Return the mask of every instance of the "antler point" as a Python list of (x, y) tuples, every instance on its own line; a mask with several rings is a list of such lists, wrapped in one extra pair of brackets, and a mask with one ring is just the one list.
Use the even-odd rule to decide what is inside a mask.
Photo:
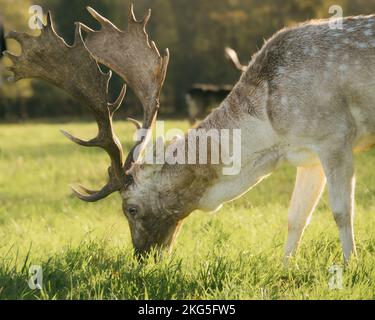
[(50, 10), (48, 10), (47, 15), (47, 26), (52, 26), (52, 14)]
[(146, 28), (148, 22), (151, 16), (151, 9), (148, 9), (148, 11), (145, 15), (141, 23), (144, 29), (145, 28)]
[(142, 124), (138, 121), (130, 117), (127, 117), (126, 120), (127, 120), (134, 124), (135, 125), (137, 130), (140, 130), (142, 128)]
[(123, 101), (126, 94), (127, 86), (125, 83), (122, 87), (119, 95), (115, 102), (109, 105), (110, 110), (111, 114), (111, 116), (119, 109)]
[(133, 2), (130, 6), (129, 21), (133, 23), (136, 23), (137, 22), (134, 11), (134, 6)]
[(94, 14), (97, 12), (90, 6), (86, 6), (86, 8), (89, 12), (89, 13), (93, 15)]
[(80, 22), (77, 23), (80, 25), (81, 29), (82, 30), (86, 32), (95, 32), (95, 31), (86, 25)]
[(99, 22), (102, 28), (104, 28), (108, 25), (111, 25), (111, 23), (104, 17), (91, 7), (89, 6), (88, 5), (87, 9), (93, 18)]

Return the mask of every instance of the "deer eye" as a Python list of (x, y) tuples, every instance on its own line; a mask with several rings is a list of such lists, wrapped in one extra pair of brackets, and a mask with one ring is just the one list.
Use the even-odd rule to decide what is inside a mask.
[(137, 215), (138, 211), (138, 208), (134, 206), (131, 206), (126, 209), (126, 210), (129, 215), (133, 216)]

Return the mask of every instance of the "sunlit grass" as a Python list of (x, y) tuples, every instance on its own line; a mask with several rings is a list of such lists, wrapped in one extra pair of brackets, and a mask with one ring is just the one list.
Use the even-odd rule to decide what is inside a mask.
[[(71, 182), (79, 182), (92, 187), (100, 186), (105, 181), (108, 159), (102, 150), (86, 149), (73, 145), (60, 134), (58, 128), (64, 128), (82, 138), (92, 138), (97, 128), (93, 123), (75, 123), (71, 124), (32, 124), (0, 125), (0, 299), (140, 299), (144, 298), (163, 299), (185, 298), (190, 299), (356, 299), (375, 299), (375, 192), (374, 151), (357, 156), (357, 195), (356, 232), (359, 258), (345, 269), (342, 290), (330, 290), (328, 283), (330, 277), (329, 266), (343, 264), (336, 227), (329, 211), (326, 194), (306, 231), (298, 256), (288, 270), (282, 267), (282, 257), (287, 228), (287, 206), (293, 187), (295, 169), (285, 166), (242, 198), (227, 205), (217, 214), (193, 213), (185, 222), (173, 254), (157, 263), (149, 259), (142, 267), (133, 259), (128, 226), (122, 213), (119, 194), (95, 204), (83, 203), (72, 196), (68, 186)], [(30, 265), (43, 266), (43, 291), (29, 289), (27, 282)], [(130, 146), (133, 129), (128, 123), (118, 122), (116, 129), (127, 150)], [(170, 121), (168, 127), (188, 128), (186, 122)]]

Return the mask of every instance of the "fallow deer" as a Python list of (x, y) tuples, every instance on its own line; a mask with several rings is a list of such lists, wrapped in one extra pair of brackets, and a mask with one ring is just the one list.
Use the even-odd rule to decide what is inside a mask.
[[(241, 129), (242, 139), (241, 173), (237, 175), (223, 175), (222, 165), (178, 164), (149, 165), (141, 162), (142, 151), (149, 136), (137, 142), (124, 162), (121, 145), (113, 130), (112, 116), (119, 107), (125, 94), (125, 86), (116, 102), (110, 104), (107, 99), (107, 86), (111, 74), (102, 74), (96, 62), (104, 64), (120, 75), (135, 92), (142, 103), (144, 111), (143, 126), (133, 120), (138, 128), (150, 129), (153, 125), (159, 108), (159, 96), (167, 70), (169, 55), (161, 56), (154, 43), (149, 41), (145, 28), (151, 13), (138, 23), (131, 9), (128, 29), (123, 31), (89, 7), (89, 12), (101, 25), (101, 29), (96, 31), (77, 23), (74, 46), (70, 47), (55, 33), (50, 14), (40, 36), (34, 37), (21, 33), (12, 32), (9, 37), (15, 39), (23, 46), (21, 56), (6, 54), (12, 61), (15, 80), (26, 78), (41, 78), (59, 86), (87, 105), (96, 118), (99, 130), (97, 137), (89, 141), (82, 141), (65, 132), (68, 138), (82, 146), (103, 148), (110, 155), (109, 182), (98, 192), (81, 187), (74, 188), (75, 194), (84, 201), (98, 201), (118, 190), (121, 194), (124, 212), (128, 220), (135, 251), (141, 253), (148, 252), (152, 248), (160, 249), (170, 247), (183, 220), (195, 209), (215, 211), (224, 203), (239, 197), (272, 172), (283, 162), (297, 166), (297, 177), (289, 212), (289, 231), (285, 253), (286, 259), (294, 254), (306, 225), (321, 195), (327, 180), (331, 208), (338, 227), (345, 261), (355, 254), (353, 229), (354, 185), (353, 152), (369, 149), (375, 142), (375, 15), (343, 18), (342, 29), (333, 29), (328, 20), (313, 21), (279, 31), (253, 56), (249, 65), (232, 91), (219, 107), (200, 124), (199, 129)], [(177, 145), (186, 143), (186, 137), (172, 142)], [(88, 34), (84, 41), (81, 35), (81, 28)]]

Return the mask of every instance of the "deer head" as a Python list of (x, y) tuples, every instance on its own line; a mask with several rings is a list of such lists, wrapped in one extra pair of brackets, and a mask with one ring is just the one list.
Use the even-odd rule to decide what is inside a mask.
[[(56, 32), (49, 12), (47, 16), (47, 21), (37, 38), (23, 33), (11, 32), (8, 37), (16, 40), (21, 44), (22, 52), (20, 56), (5, 53), (13, 62), (12, 70), (16, 81), (25, 78), (37, 78), (45, 80), (63, 89), (87, 106), (94, 116), (98, 126), (98, 135), (90, 141), (81, 140), (64, 131), (64, 135), (73, 142), (86, 147), (99, 147), (105, 150), (110, 157), (111, 163), (108, 169), (108, 181), (102, 189), (95, 191), (79, 186), (72, 187), (75, 195), (83, 201), (94, 202), (102, 199), (119, 190), (123, 201), (123, 211), (129, 223), (133, 244), (136, 252), (147, 252), (152, 248), (168, 247), (174, 239), (182, 219), (191, 208), (181, 208), (180, 198), (178, 192), (158, 188), (163, 177), (164, 166), (143, 165), (140, 161), (144, 147), (149, 141), (150, 135), (145, 136), (137, 142), (124, 160), (121, 144), (114, 132), (112, 121), (113, 115), (122, 103), (126, 90), (125, 84), (118, 98), (114, 103), (108, 102), (108, 84), (111, 77), (111, 71), (107, 74), (101, 72), (98, 61), (119, 74), (132, 89), (141, 101), (144, 113), (143, 124), (131, 119), (138, 129), (150, 130), (155, 122), (159, 106), (159, 97), (166, 74), (169, 58), (168, 49), (165, 56), (161, 56), (154, 42), (150, 41), (145, 30), (146, 25), (150, 17), (150, 10), (142, 21), (136, 21), (132, 6), (130, 10), (128, 28), (123, 32), (108, 20), (88, 6), (89, 13), (100, 23), (101, 29), (97, 32), (80, 23), (76, 23), (75, 42), (70, 47)], [(179, 183), (183, 185), (190, 177), (187, 170), (184, 178), (179, 176)], [(82, 30), (88, 34), (83, 41)]]

